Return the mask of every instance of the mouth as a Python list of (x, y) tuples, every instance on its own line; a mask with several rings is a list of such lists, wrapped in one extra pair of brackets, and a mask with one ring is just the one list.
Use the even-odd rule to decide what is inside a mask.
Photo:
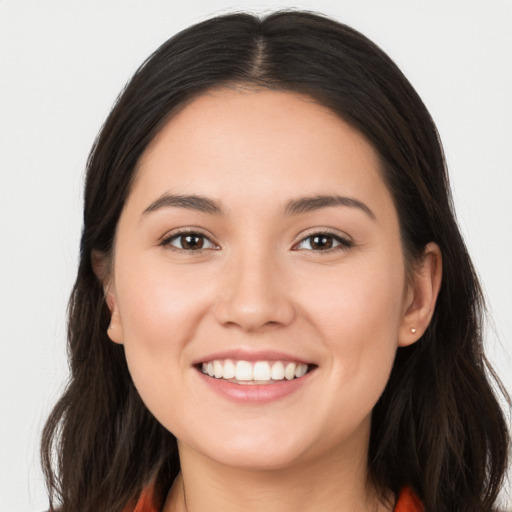
[(264, 385), (275, 384), (303, 378), (307, 374), (314, 370), (316, 365), (283, 360), (284, 361), (269, 361), (265, 360), (253, 361), (226, 359), (215, 359), (197, 364), (196, 367), (201, 373), (211, 378), (225, 381), (236, 384), (245, 385)]

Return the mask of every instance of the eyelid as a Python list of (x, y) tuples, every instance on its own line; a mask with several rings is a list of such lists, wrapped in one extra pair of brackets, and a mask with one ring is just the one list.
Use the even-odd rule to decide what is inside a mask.
[[(330, 228), (314, 228), (302, 234), (299, 240), (293, 245), (292, 250), (306, 250), (312, 252), (325, 254), (341, 250), (345, 250), (349, 249), (355, 245), (353, 240), (349, 235)], [(219, 245), (213, 241), (213, 237), (205, 232), (202, 228), (192, 226), (185, 228), (179, 228), (167, 233), (159, 239), (158, 245), (169, 247), (172, 250), (191, 253), (194, 252), (201, 252), (205, 250), (216, 250), (221, 249)], [(173, 246), (170, 242), (174, 239), (189, 234), (197, 235), (205, 238), (213, 247), (202, 248), (198, 249), (183, 249)], [(313, 249), (296, 249), (299, 244), (316, 235), (326, 235), (335, 239), (339, 245), (325, 250)]]
[[(201, 228), (191, 227), (185, 228), (178, 228), (172, 231), (167, 233), (159, 239), (158, 245), (168, 247), (172, 250), (180, 252), (184, 252), (191, 253), (196, 252), (198, 253), (207, 250), (217, 250), (220, 248), (218, 244), (213, 241), (211, 236), (205, 233)], [(191, 235), (189, 234), (197, 235), (202, 237), (209, 241), (213, 247), (210, 247), (193, 250), (194, 249), (181, 249), (177, 247), (172, 246), (170, 242), (174, 239), (181, 237), (179, 236)]]
[[(292, 248), (294, 250), (306, 250), (311, 252), (327, 254), (339, 250), (345, 250), (349, 249), (355, 245), (353, 239), (345, 233), (341, 233), (338, 231), (328, 228), (313, 228), (308, 232), (301, 234), (301, 238), (296, 242)], [(326, 250), (310, 249), (296, 249), (297, 246), (309, 238), (310, 238), (316, 235), (327, 235), (335, 239), (340, 244), (337, 246)]]

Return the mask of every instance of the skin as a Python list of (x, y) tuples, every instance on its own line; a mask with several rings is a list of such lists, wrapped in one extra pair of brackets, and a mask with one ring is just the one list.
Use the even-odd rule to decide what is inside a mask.
[[(397, 215), (392, 199), (381, 177), (378, 155), (364, 138), (341, 119), (306, 96), (283, 92), (234, 88), (211, 91), (194, 100), (166, 124), (141, 157), (135, 182), (118, 223), (112, 266), (104, 283), (112, 318), (109, 335), (113, 342), (124, 344), (129, 370), (143, 401), (159, 421), (177, 437), (182, 470), (165, 504), (165, 511), (335, 511), (391, 510), (392, 505), (381, 503), (368, 483), (366, 462), (372, 410), (388, 380), (397, 348), (417, 342), (431, 319), (441, 279), (441, 256), (438, 247), (430, 243), (412, 275), (406, 275)], [(284, 351), (317, 366), (305, 385), (290, 395), (268, 403), (234, 403), (206, 387), (193, 363), (214, 351), (234, 348)], [(225, 212), (221, 215), (171, 205), (145, 211), (164, 194), (199, 195), (217, 201)], [(333, 205), (291, 215), (284, 210), (289, 201), (300, 197), (335, 194), (357, 200), (367, 207)], [(179, 248), (183, 239), (168, 237), (184, 227), (206, 236), (201, 250), (188, 251)], [(327, 231), (334, 247), (313, 249), (311, 235)], [(107, 262), (97, 257), (98, 275)]]

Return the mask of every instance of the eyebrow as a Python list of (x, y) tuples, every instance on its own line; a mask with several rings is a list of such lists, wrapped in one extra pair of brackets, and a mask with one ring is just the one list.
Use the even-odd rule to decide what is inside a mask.
[(295, 199), (288, 202), (284, 212), (288, 215), (295, 215), (312, 211), (327, 207), (340, 206), (355, 208), (360, 209), (369, 216), (372, 220), (376, 220), (376, 216), (366, 204), (354, 198), (336, 195), (318, 195), (316, 196), (311, 196)]
[[(341, 206), (359, 209), (369, 216), (372, 220), (376, 220), (376, 216), (366, 204), (354, 198), (336, 195), (318, 195), (314, 196), (308, 196), (290, 200), (286, 205), (285, 210), (285, 215), (296, 215), (309, 212), (328, 207)], [(219, 201), (202, 196), (196, 195), (182, 195), (164, 194), (153, 202), (144, 210), (143, 214), (147, 214), (166, 207), (183, 208), (220, 216), (224, 216), (224, 211)]]
[(164, 194), (153, 202), (144, 210), (143, 214), (150, 213), (162, 208), (168, 207), (172, 207), (188, 209), (210, 214), (219, 215), (223, 215), (224, 213), (219, 202), (203, 196), (193, 195), (180, 195)]

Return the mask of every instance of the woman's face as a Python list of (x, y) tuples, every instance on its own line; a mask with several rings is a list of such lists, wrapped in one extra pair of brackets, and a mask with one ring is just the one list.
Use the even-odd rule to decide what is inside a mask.
[(327, 454), (366, 449), (371, 412), (387, 382), (398, 345), (412, 343), (407, 316), (411, 295), (406, 280), (397, 213), (381, 176), (377, 154), (365, 139), (336, 115), (302, 95), (264, 90), (222, 89), (204, 94), (182, 110), (166, 124), (141, 158), (135, 182), (122, 213), (116, 234), (113, 271), (107, 289), (113, 313), (109, 334), (114, 341), (124, 344), (130, 372), (142, 399), (157, 419), (178, 438), (180, 447), (228, 465), (251, 468), (279, 468)]

